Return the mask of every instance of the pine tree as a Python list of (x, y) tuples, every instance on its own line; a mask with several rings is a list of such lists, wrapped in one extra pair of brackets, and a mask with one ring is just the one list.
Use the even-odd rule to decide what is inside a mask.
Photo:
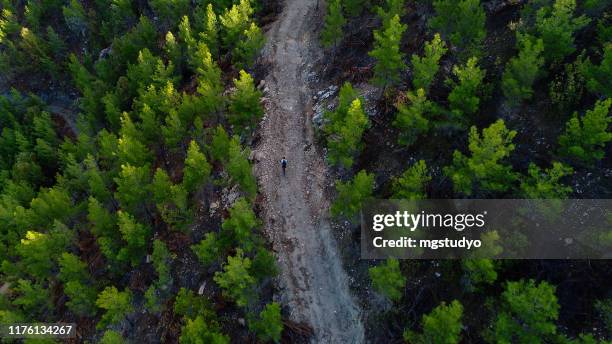
[(202, 32), (200, 32), (200, 38), (206, 45), (210, 51), (213, 56), (218, 56), (219, 52), (219, 28), (218, 19), (211, 2), (206, 7), (206, 12), (204, 24)]
[(252, 209), (252, 207), (247, 200), (243, 198), (239, 198), (232, 206), (229, 210), (229, 217), (224, 220), (222, 226), (223, 230), (227, 232), (239, 246), (245, 248), (248, 252), (253, 248), (252, 237), (254, 230), (261, 224)]
[(582, 66), (581, 71), (584, 75), (586, 79), (586, 84), (589, 91), (598, 94), (600, 94), (607, 98), (612, 98), (612, 43), (606, 43), (603, 49), (603, 56), (600, 65), (594, 65), (588, 58)]
[(542, 169), (533, 163), (529, 163), (528, 175), (520, 185), (521, 191), (526, 199), (565, 199), (572, 191), (572, 187), (561, 184), (560, 179), (573, 173), (573, 169), (558, 162), (553, 162), (552, 167), (543, 171)]
[(343, 36), (343, 27), (346, 23), (346, 20), (343, 14), (341, 2), (340, 0), (330, 0), (327, 4), (327, 12), (325, 19), (324, 27), (321, 33), (321, 41), (324, 47), (329, 48), (333, 46), (335, 48)]
[(219, 162), (226, 162), (229, 158), (230, 139), (227, 133), (223, 127), (219, 125), (214, 130), (212, 137), (212, 141), (209, 147), (210, 149), (210, 155), (213, 160)]
[(362, 170), (356, 175), (352, 181), (345, 182), (337, 181), (336, 184), (338, 195), (331, 207), (331, 214), (334, 216), (342, 216), (350, 219), (354, 218), (360, 209), (362, 202), (372, 197), (374, 184), (374, 175), (366, 172)]
[(122, 292), (119, 292), (116, 287), (112, 286), (105, 288), (98, 296), (96, 303), (97, 306), (105, 311), (97, 325), (98, 330), (110, 325), (115, 324), (123, 320), (127, 314), (131, 313), (134, 309), (132, 305), (132, 295), (129, 288)]
[(187, 132), (187, 124), (182, 121), (177, 111), (171, 110), (169, 114), (165, 117), (165, 124), (161, 127), (161, 131), (163, 136), (165, 145), (168, 149), (176, 151), (180, 149), (180, 146)]
[(358, 98), (358, 92), (354, 90), (352, 86), (349, 82), (345, 82), (340, 89), (338, 99), (338, 105), (334, 111), (326, 111), (324, 114), (326, 120), (330, 122), (330, 125), (322, 127), (327, 135), (332, 135), (337, 125), (341, 125), (341, 124), (348, 115), (348, 111), (354, 100)]
[(519, 52), (518, 56), (513, 58), (507, 63), (502, 79), (502, 89), (507, 101), (511, 105), (517, 105), (524, 100), (530, 99), (533, 94), (532, 86), (539, 76), (544, 62), (542, 55), (544, 47), (541, 39), (535, 39), (525, 35), (517, 34), (517, 44), (519, 47)]
[(70, 0), (70, 3), (66, 6), (62, 7), (62, 12), (64, 15), (64, 19), (66, 22), (66, 24), (70, 30), (80, 36), (85, 36), (85, 31), (87, 28), (87, 17), (85, 13), (85, 9), (78, 0)]
[(205, 236), (200, 242), (195, 245), (192, 245), (191, 248), (198, 258), (201, 264), (205, 266), (208, 266), (214, 262), (219, 258), (220, 254), (220, 244), (217, 234), (214, 232), (208, 232)]
[(235, 301), (238, 306), (242, 307), (246, 306), (253, 296), (253, 288), (256, 284), (255, 278), (249, 274), (249, 269), (251, 265), (251, 260), (248, 258), (243, 256), (243, 251), (237, 248), (235, 256), (228, 256), (226, 265), (223, 265), (223, 272), (215, 272), (214, 280), (223, 290), (223, 294)]
[(186, 324), (182, 327), (179, 339), (179, 344), (199, 344), (203, 343), (220, 344), (229, 344), (230, 340), (229, 337), (221, 333), (217, 327), (207, 322), (202, 315), (199, 315), (193, 319), (187, 319)]
[(383, 263), (377, 266), (372, 267), (368, 270), (370, 278), (372, 281), (373, 288), (379, 293), (394, 301), (399, 301), (402, 297), (406, 282), (406, 278), (401, 273), (398, 260), (393, 258), (389, 258)]
[(58, 277), (64, 284), (64, 293), (68, 296), (69, 300), (66, 304), (71, 311), (78, 315), (89, 316), (95, 314), (95, 308), (96, 290), (90, 285), (91, 281), (91, 277), (87, 271), (87, 265), (76, 256), (70, 253), (64, 252), (61, 256), (59, 260), (60, 269)]
[(88, 154), (84, 162), (87, 169), (86, 174), (89, 190), (90, 195), (105, 202), (111, 199), (112, 195), (100, 170), (95, 160), (92, 156)]
[(226, 9), (224, 13), (219, 18), (219, 20), (223, 29), (222, 41), (225, 47), (229, 49), (237, 44), (243, 32), (250, 27), (251, 17), (254, 11), (249, 0), (241, 0), (238, 4), (233, 5), (230, 9)]
[(467, 115), (472, 115), (478, 111), (482, 90), (482, 83), (485, 77), (486, 71), (481, 69), (477, 65), (478, 61), (477, 58), (470, 58), (465, 66), (455, 66), (452, 71), (458, 82), (449, 79), (447, 82), (454, 87), (448, 97), (449, 104), (450, 108), (454, 115), (462, 119)]
[(242, 36), (239, 42), (237, 42), (236, 46), (232, 52), (232, 61), (236, 66), (244, 68), (249, 68), (253, 66), (257, 56), (265, 43), (265, 39), (261, 30), (254, 22), (249, 27), (243, 31)]
[(421, 88), (415, 93), (409, 90), (406, 94), (408, 104), (401, 103), (397, 105), (398, 112), (394, 121), (393, 120), (393, 125), (400, 130), (398, 142), (403, 145), (410, 146), (415, 143), (419, 136), (425, 133), (429, 130), (429, 120), (427, 119), (428, 115), (433, 111), (434, 105), (431, 101), (427, 100), (424, 89)]
[(43, 280), (50, 275), (56, 265), (55, 258), (65, 251), (69, 244), (72, 238), (72, 233), (65, 225), (57, 221), (53, 222), (53, 229), (48, 233), (44, 233), (28, 230), (24, 236), (14, 248), (19, 260), (18, 266), (22, 273), (26, 273), (37, 279)]
[(588, 110), (584, 116), (579, 117), (576, 111), (571, 119), (567, 122), (565, 131), (559, 138), (560, 152), (564, 155), (585, 163), (591, 164), (602, 159), (605, 155), (605, 148), (607, 143), (612, 140), (612, 132), (608, 130), (609, 123), (612, 123), (612, 118), (609, 114), (610, 108), (612, 104), (612, 99), (605, 99), (607, 100), (597, 102), (592, 110)]
[(280, 312), (280, 306), (277, 302), (267, 303), (263, 310), (259, 313), (259, 318), (249, 321), (249, 330), (255, 333), (260, 341), (265, 342), (270, 342), (279, 343), (283, 329), (283, 325)]
[(466, 288), (469, 291), (475, 291), (479, 286), (492, 284), (497, 278), (496, 265), (497, 265), (495, 261), (491, 259), (464, 259), (462, 262), (462, 267), (465, 273), (468, 282)]
[(119, 202), (122, 208), (131, 212), (136, 212), (144, 206), (148, 199), (148, 186), (150, 182), (149, 168), (148, 166), (136, 167), (129, 164), (121, 165), (121, 170), (118, 177), (114, 178), (117, 188), (115, 193), (115, 197)]
[(374, 76), (373, 81), (375, 84), (384, 88), (397, 84), (400, 79), (400, 72), (407, 67), (403, 61), (404, 55), (400, 50), (400, 46), (403, 33), (407, 28), (406, 24), (401, 24), (399, 16), (395, 15), (381, 30), (374, 30), (374, 49), (368, 54), (376, 60), (376, 64), (374, 67)]
[(249, 149), (247, 148), (243, 150), (239, 142), (238, 138), (234, 136), (229, 144), (228, 155), (228, 160), (226, 165), (226, 169), (231, 180), (240, 186), (241, 190), (250, 198), (254, 197), (257, 191), (257, 185), (256, 180), (252, 173), (251, 166), (248, 159), (249, 154)]
[(276, 262), (276, 257), (270, 251), (263, 247), (257, 247), (257, 253), (253, 259), (250, 271), (251, 275), (255, 277), (258, 281), (260, 283), (266, 279), (275, 277), (278, 273), (278, 268)]
[(182, 70), (183, 66), (182, 52), (181, 48), (176, 38), (172, 32), (168, 31), (166, 34), (165, 38), (164, 51), (167, 58), (175, 67), (179, 75)]
[(426, 94), (427, 93), (439, 69), (439, 62), (442, 57), (447, 51), (445, 42), (441, 39), (440, 34), (436, 33), (433, 39), (425, 44), (424, 55), (421, 57), (415, 54), (412, 55), (411, 61), (413, 68), (413, 87), (417, 90), (424, 89)]
[(574, 13), (576, 5), (576, 0), (556, 0), (552, 7), (545, 6), (538, 10), (536, 17), (535, 27), (538, 33), (538, 37), (542, 39), (544, 47), (544, 56), (547, 62), (554, 63), (559, 62), (575, 51), (574, 40), (574, 33), (587, 25), (591, 21), (584, 16), (574, 18)]
[(198, 79), (198, 85), (197, 90), (199, 97), (199, 108), (206, 114), (212, 114), (219, 110), (223, 103), (223, 98), (222, 94), (224, 89), (221, 79), (221, 70), (213, 59), (207, 45), (203, 43), (198, 43), (196, 52), (193, 56), (192, 64), (194, 65)]
[(117, 254), (117, 259), (124, 262), (130, 262), (133, 268), (140, 264), (146, 253), (146, 245), (149, 239), (150, 229), (146, 226), (137, 222), (133, 216), (123, 211), (117, 211), (119, 230), (126, 245), (122, 247)]
[(141, 142), (136, 138), (141, 136), (127, 136), (123, 135), (118, 139), (117, 144), (116, 154), (119, 159), (120, 163), (136, 166), (142, 166), (148, 164), (152, 161), (152, 155), (148, 148)]
[(191, 290), (181, 287), (176, 296), (174, 304), (174, 313), (189, 318), (194, 318), (198, 315), (201, 315), (205, 318), (211, 318), (214, 313), (208, 301), (205, 297), (197, 295)]
[(248, 73), (241, 69), (239, 79), (234, 79), (234, 84), (236, 91), (230, 96), (229, 113), (230, 111), (229, 121), (236, 129), (239, 133), (243, 133), (247, 127), (253, 129), (264, 114), (263, 108), (260, 103), (261, 92), (255, 88), (253, 79)]
[(200, 150), (199, 146), (195, 141), (191, 141), (188, 149), (183, 172), (183, 187), (189, 192), (194, 192), (204, 185), (210, 176), (212, 168), (208, 162), (205, 155)]
[(540, 343), (541, 339), (556, 333), (556, 327), (553, 321), (557, 320), (559, 313), (559, 307), (555, 293), (555, 288), (546, 282), (541, 282), (537, 286), (533, 280), (526, 281), (522, 280), (517, 282), (508, 282), (504, 291), (501, 297), (503, 304), (501, 309), (493, 326), (493, 337), (496, 342), (508, 343), (514, 341), (522, 343)]
[(369, 0), (343, 0), (343, 6), (346, 12), (349, 16), (353, 17), (357, 16), (361, 14), (365, 6), (368, 4)]
[(440, 33), (452, 44), (462, 50), (464, 56), (478, 56), (480, 47), (486, 35), (485, 23), (486, 19), (486, 15), (481, 5), (479, 0), (435, 0), (433, 4), (437, 15), (429, 21), (429, 26)]
[(163, 290), (167, 290), (171, 286), (172, 282), (172, 277), (170, 271), (170, 264), (172, 259), (171, 254), (162, 240), (156, 239), (153, 243), (153, 251), (151, 257), (152, 263), (158, 276), (157, 282), (156, 283), (157, 287)]
[(12, 288), (17, 296), (13, 299), (12, 304), (18, 306), (26, 312), (32, 317), (36, 316), (40, 317), (51, 309), (52, 305), (51, 300), (50, 290), (44, 286), (41, 282), (33, 282), (29, 280), (19, 279), (14, 287)]
[(90, 195), (88, 205), (88, 219), (92, 225), (92, 232), (96, 237), (105, 236), (111, 236), (114, 232), (115, 222), (116, 222), (114, 217), (97, 199)]
[(511, 131), (506, 128), (503, 120), (499, 120), (483, 130), (481, 136), (475, 126), (471, 127), (469, 138), (469, 149), (472, 156), (468, 157), (456, 150), (453, 155), (453, 165), (444, 168), (444, 172), (453, 182), (454, 191), (469, 195), (474, 193), (474, 188), (477, 184), (482, 191), (501, 192), (508, 190), (516, 178), (516, 174), (512, 170), (512, 166), (504, 164), (504, 160), (508, 157), (515, 147), (511, 140), (516, 136), (516, 131)]
[(110, 330), (106, 330), (100, 341), (100, 344), (125, 344), (126, 342), (120, 333), (116, 331)]
[(161, 21), (169, 25), (173, 25), (173, 23), (177, 23), (182, 16), (188, 14), (190, 6), (190, 0), (174, 0), (170, 1), (164, 0), (150, 0), (149, 4), (155, 13), (160, 17)]
[(357, 98), (352, 101), (342, 121), (329, 124), (329, 128), (325, 130), (329, 133), (328, 142), (328, 158), (331, 164), (349, 168), (353, 165), (354, 157), (362, 148), (361, 140), (363, 133), (369, 124), (368, 116), (364, 113), (361, 103), (361, 99)]
[(431, 313), (423, 316), (422, 321), (422, 334), (417, 334), (408, 330), (403, 333), (404, 340), (408, 342), (421, 344), (432, 343), (455, 344), (459, 343), (461, 338), (460, 334), (463, 326), (461, 322), (461, 318), (463, 314), (463, 307), (459, 301), (455, 300), (448, 305), (443, 302), (440, 305), (433, 309)]
[(376, 13), (381, 19), (383, 26), (386, 26), (389, 21), (396, 15), (402, 18), (406, 11), (405, 8), (405, 0), (385, 0), (384, 7), (376, 7)]
[(393, 179), (393, 199), (399, 199), (418, 200), (427, 198), (426, 187), (432, 178), (428, 171), (427, 166), (424, 160), (420, 160), (406, 170), (402, 175)]

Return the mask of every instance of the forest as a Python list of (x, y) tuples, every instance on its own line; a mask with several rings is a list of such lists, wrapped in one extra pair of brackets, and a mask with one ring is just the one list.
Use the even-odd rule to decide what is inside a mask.
[[(0, 0), (0, 323), (76, 323), (77, 334), (69, 343), (449, 343), (528, 343), (591, 344), (612, 342), (612, 266), (608, 260), (361, 260), (359, 254), (359, 211), (365, 199), (604, 199), (612, 197), (612, 0), (137, 0)], [(275, 165), (294, 142), (282, 135), (276, 154), (264, 155), (265, 126), (289, 125), (314, 127), (303, 148), (325, 161), (325, 184), (305, 182), (304, 194), (322, 194), (331, 200), (321, 216), (329, 218), (332, 238), (360, 319), (343, 319), (364, 337), (324, 337), (325, 326), (307, 322), (309, 306), (297, 307), (286, 301), (292, 287), (286, 276), (303, 273), (286, 247), (300, 242), (279, 239), (273, 231), (294, 223), (283, 212), (306, 212), (301, 208), (281, 208), (280, 219), (270, 210), (284, 199), (269, 197), (285, 191), (269, 186), (291, 182), (292, 166), (309, 172), (310, 165), (289, 154), (289, 175), (270, 181), (262, 177), (262, 159)], [(277, 78), (271, 71), (292, 72), (270, 52), (290, 41), (313, 51), (314, 59), (304, 58), (304, 99), (312, 111), (286, 110), (278, 105), (290, 101), (271, 91)], [(270, 41), (268, 32), (283, 32), (283, 18), (296, 9), (307, 11), (285, 42)], [(61, 343), (60, 339), (28, 338), (7, 343)], [(285, 110), (305, 120), (276, 123)], [(612, 251), (612, 234), (597, 238)], [(310, 219), (321, 215), (313, 212), (300, 214)], [(306, 281), (319, 278), (308, 271)]]

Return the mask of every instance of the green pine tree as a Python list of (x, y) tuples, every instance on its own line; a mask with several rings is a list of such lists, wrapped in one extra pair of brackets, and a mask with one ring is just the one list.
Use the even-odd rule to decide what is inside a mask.
[(372, 197), (374, 184), (374, 175), (366, 172), (362, 170), (356, 175), (352, 181), (343, 182), (339, 181), (336, 182), (336, 187), (338, 195), (331, 207), (331, 214), (336, 217), (341, 216), (352, 219), (357, 215), (361, 208), (362, 202)]
[(325, 48), (333, 47), (335, 48), (343, 36), (343, 27), (346, 23), (346, 20), (343, 14), (341, 2), (340, 0), (330, 0), (327, 4), (327, 12), (325, 19), (324, 27), (321, 33), (321, 42)]
[(421, 57), (415, 54), (412, 55), (411, 61), (413, 68), (413, 85), (416, 90), (423, 89), (427, 92), (432, 84), (439, 69), (439, 62), (442, 57), (447, 51), (445, 42), (441, 39), (440, 34), (436, 33), (433, 39), (425, 44), (424, 55)]
[(468, 157), (456, 150), (453, 155), (453, 165), (444, 168), (444, 172), (453, 182), (454, 191), (469, 195), (473, 194), (477, 185), (482, 191), (497, 192), (507, 191), (516, 179), (516, 175), (512, 170), (512, 166), (504, 163), (515, 147), (512, 141), (516, 135), (516, 131), (507, 130), (503, 120), (499, 120), (483, 130), (481, 136), (475, 126), (471, 127), (469, 138), (469, 149), (472, 156)]
[(389, 258), (382, 264), (369, 268), (369, 274), (374, 290), (394, 301), (399, 301), (403, 294), (406, 282), (406, 278), (401, 273), (398, 260), (393, 258)]
[(403, 32), (408, 28), (405, 24), (401, 24), (399, 16), (395, 15), (381, 30), (374, 30), (374, 49), (368, 54), (376, 60), (376, 64), (374, 67), (374, 76), (373, 81), (375, 84), (384, 88), (397, 84), (400, 79), (400, 73), (407, 67), (403, 61), (404, 55), (400, 49)]
[(612, 104), (612, 99), (605, 99), (607, 100), (597, 102), (592, 110), (588, 110), (584, 116), (579, 117), (576, 111), (572, 117), (566, 124), (565, 132), (559, 136), (560, 153), (564, 155), (588, 164), (592, 164), (602, 159), (605, 155), (605, 148), (607, 143), (612, 140), (612, 132), (608, 129), (609, 125), (612, 121), (609, 110)]
[(428, 183), (430, 182), (432, 178), (428, 171), (427, 166), (424, 160), (419, 160), (398, 177), (393, 179), (393, 199), (399, 199), (418, 200), (427, 198), (426, 188)]

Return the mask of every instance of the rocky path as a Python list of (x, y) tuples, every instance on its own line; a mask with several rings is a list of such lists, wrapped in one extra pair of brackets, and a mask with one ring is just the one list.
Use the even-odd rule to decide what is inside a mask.
[[(364, 330), (360, 318), (360, 311), (349, 290), (347, 274), (343, 269), (328, 219), (329, 200), (325, 197), (324, 189), (331, 185), (322, 155), (313, 144), (309, 100), (311, 96), (308, 80), (313, 62), (320, 56), (315, 30), (317, 22), (322, 19), (317, 6), (317, 0), (286, 0), (283, 11), (267, 33), (267, 43), (262, 57), (271, 64), (271, 69), (265, 81), (266, 91), (266, 115), (259, 130), (260, 140), (254, 150), (255, 169), (263, 199), (263, 215), (267, 234), (272, 241), (279, 260), (281, 296), (282, 303), (289, 308), (291, 320), (309, 324), (314, 330), (313, 343), (360, 343), (364, 341)], [(279, 161), (285, 155), (289, 161), (286, 177), (281, 174)]]

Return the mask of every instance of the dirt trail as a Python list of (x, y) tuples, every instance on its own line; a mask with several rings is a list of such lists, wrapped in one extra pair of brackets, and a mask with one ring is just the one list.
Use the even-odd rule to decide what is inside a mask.
[[(360, 312), (349, 290), (347, 274), (343, 269), (328, 219), (329, 203), (323, 190), (332, 183), (328, 180), (326, 166), (320, 153), (313, 144), (309, 100), (311, 96), (308, 80), (313, 62), (320, 56), (315, 33), (316, 24), (321, 18), (316, 8), (317, 0), (286, 0), (283, 11), (267, 33), (267, 43), (263, 53), (265, 59), (272, 64), (265, 84), (267, 88), (266, 114), (259, 132), (261, 139), (255, 148), (255, 170), (263, 197), (264, 218), (266, 231), (272, 242), (279, 258), (281, 295), (282, 304), (289, 307), (291, 320), (308, 323), (314, 330), (313, 343), (363, 343), (364, 331), (360, 318)], [(287, 176), (282, 176), (278, 162), (284, 155), (288, 160)]]

